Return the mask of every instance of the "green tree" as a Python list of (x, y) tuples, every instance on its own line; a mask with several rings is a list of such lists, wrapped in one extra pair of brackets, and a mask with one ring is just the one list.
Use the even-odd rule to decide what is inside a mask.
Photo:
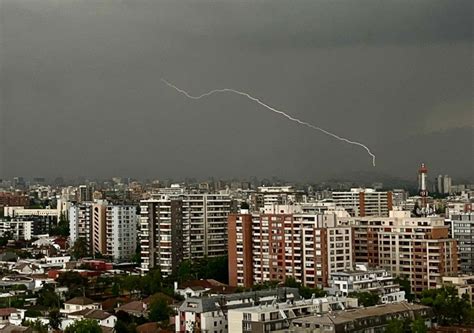
[(171, 314), (172, 314), (172, 310), (165, 299), (161, 297), (157, 297), (150, 305), (149, 316), (149, 320), (159, 322), (161, 321), (168, 320)]
[(385, 333), (403, 333), (405, 332), (404, 323), (402, 320), (398, 319), (393, 319), (389, 321), (387, 326), (385, 330)]
[(447, 286), (437, 289), (427, 289), (422, 291), (421, 295), (421, 304), (432, 307), (438, 323), (444, 325), (466, 324), (472, 321), (472, 308), (468, 300), (463, 297), (459, 297), (457, 290), (454, 286)]
[(120, 288), (118, 283), (116, 282), (114, 282), (112, 286), (112, 294), (115, 298), (116, 297), (120, 295)]
[(78, 272), (68, 271), (67, 272), (60, 274), (57, 280), (60, 286), (64, 286), (68, 288), (68, 293), (67, 297), (72, 298), (78, 296), (82, 296), (87, 289), (88, 285), (88, 279), (81, 276)]
[(42, 316), (41, 310), (40, 312), (39, 310), (32, 308), (30, 308), (25, 311), (25, 317), (36, 318)]
[(395, 283), (399, 284), (401, 290), (405, 292), (405, 298), (410, 302), (412, 302), (414, 299), (415, 298), (413, 294), (412, 294), (410, 281), (408, 280), (406, 276), (404, 277), (396, 277), (394, 280)]
[(69, 226), (69, 222), (64, 215), (65, 214), (61, 214), (58, 224), (51, 230), (51, 234), (54, 235), (59, 236), (68, 237), (70, 233)]
[(85, 238), (79, 237), (74, 243), (71, 252), (72, 256), (76, 259), (80, 259), (88, 256), (89, 254), (89, 245), (86, 240)]
[(427, 327), (426, 327), (424, 319), (420, 318), (416, 318), (410, 325), (411, 331), (411, 333), (427, 333)]
[(353, 292), (349, 294), (349, 297), (353, 297), (358, 299), (359, 305), (361, 305), (365, 307), (372, 306), (379, 304), (380, 300), (380, 296), (376, 293), (370, 292)]
[(101, 329), (98, 323), (94, 320), (82, 319), (83, 320), (76, 321), (68, 326), (66, 328), (64, 332), (65, 333), (101, 333)]
[(41, 320), (38, 319), (34, 321), (28, 320), (24, 320), (22, 324), (23, 326), (27, 326), (32, 328), (33, 332), (38, 333), (48, 333), (48, 325), (42, 323)]
[(13, 239), (13, 235), (11, 231), (6, 231), (0, 239), (0, 246), (2, 246), (2, 247), (7, 245), (9, 240)]
[(55, 308), (49, 311), (49, 325), (50, 325), (52, 329), (59, 329), (59, 328), (61, 324), (61, 318), (60, 313), (58, 309)]
[(317, 288), (309, 288), (311, 287), (304, 286), (299, 282), (297, 282), (295, 278), (290, 276), (285, 281), (284, 285), (285, 287), (294, 288), (298, 288), (300, 296), (306, 299), (307, 299), (311, 298), (314, 294), (315, 297), (322, 297), (326, 296), (326, 292), (324, 290)]
[(43, 284), (42, 288), (37, 292), (37, 303), (46, 307), (59, 307), (60, 305), (60, 299), (58, 295), (56, 293), (54, 289), (54, 286), (51, 284), (45, 283), (47, 284)]

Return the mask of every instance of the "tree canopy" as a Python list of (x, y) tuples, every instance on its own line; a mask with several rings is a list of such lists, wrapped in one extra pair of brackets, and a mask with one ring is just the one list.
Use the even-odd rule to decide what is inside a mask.
[(380, 297), (377, 293), (371, 292), (353, 292), (349, 294), (349, 297), (353, 297), (358, 299), (359, 305), (361, 305), (365, 307), (374, 306), (380, 303)]
[(101, 333), (101, 329), (98, 323), (93, 320), (83, 319), (81, 320), (75, 321), (75, 322), (66, 327), (64, 333)]
[(427, 289), (422, 291), (421, 295), (421, 304), (432, 307), (432, 308), (439, 324), (444, 325), (448, 325), (472, 323), (474, 321), (473, 310), (468, 300), (463, 297), (459, 297), (457, 290), (454, 286), (446, 286), (438, 289)]

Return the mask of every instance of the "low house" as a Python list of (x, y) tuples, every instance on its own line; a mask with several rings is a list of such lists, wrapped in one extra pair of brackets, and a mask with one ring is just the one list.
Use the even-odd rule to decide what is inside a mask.
[(133, 316), (138, 317), (147, 317), (148, 315), (148, 306), (145, 302), (139, 301), (134, 301), (127, 303), (115, 308), (115, 312), (123, 311)]
[(67, 314), (71, 313), (88, 309), (98, 309), (100, 308), (100, 304), (95, 302), (92, 300), (86, 297), (76, 297), (74, 298), (69, 300), (64, 303), (64, 309), (61, 310), (62, 313), (66, 313)]
[(235, 287), (231, 287), (225, 284), (213, 279), (202, 279), (200, 280), (194, 280), (188, 281), (180, 285), (179, 288), (175, 283), (175, 292), (186, 298), (191, 297), (200, 297), (205, 295), (212, 295), (227, 294), (234, 293), (236, 289)]
[(99, 309), (86, 309), (70, 313), (67, 314), (67, 318), (62, 322), (61, 327), (64, 329), (71, 324), (76, 321), (84, 319), (95, 320), (99, 325), (99, 326), (111, 328), (115, 327), (117, 321), (117, 317), (109, 313)]
[(12, 314), (16, 313), (19, 311), (15, 308), (10, 307), (6, 308), (0, 308), (0, 324), (5, 324), (9, 323), (10, 318)]
[(19, 262), (19, 263), (15, 265), (11, 270), (20, 274), (30, 275), (33, 274), (40, 274), (44, 273), (44, 269), (42, 268), (38, 265), (33, 263), (27, 262)]

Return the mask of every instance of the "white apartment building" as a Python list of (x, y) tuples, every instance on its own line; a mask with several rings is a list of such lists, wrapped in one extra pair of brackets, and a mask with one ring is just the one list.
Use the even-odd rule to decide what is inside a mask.
[(22, 206), (5, 206), (4, 209), (4, 216), (9, 217), (29, 217), (33, 216), (50, 217), (54, 217), (59, 219), (60, 215), (60, 210), (56, 209), (48, 209), (50, 208), (42, 209), (35, 209), (25, 208)]
[(162, 195), (159, 199), (142, 200), (140, 204), (141, 209), (140, 222), (141, 267), (142, 270), (147, 271), (152, 268), (156, 267), (160, 267), (161, 271), (164, 276), (168, 276), (176, 269), (183, 258), (183, 249), (182, 230), (183, 226), (182, 215), (182, 200), (170, 198), (168, 195)]
[(136, 252), (137, 242), (137, 230), (138, 218), (135, 206), (127, 205), (109, 205), (106, 209), (106, 253), (113, 258), (114, 261), (123, 261), (131, 259)]
[(266, 206), (271, 205), (279, 205), (297, 203), (297, 191), (291, 186), (262, 186), (257, 188), (257, 193), (255, 193), (255, 203), (256, 209)]
[(13, 240), (31, 240), (35, 234), (34, 229), (34, 221), (18, 220), (14, 220), (8, 221), (4, 220), (0, 220), (0, 237), (6, 234), (10, 234)]
[(394, 276), (390, 273), (383, 269), (373, 270), (368, 270), (364, 265), (356, 265), (356, 270), (349, 270), (331, 273), (329, 293), (338, 295), (347, 296), (354, 292), (376, 292), (380, 297), (381, 303), (388, 303), (405, 301), (405, 292), (400, 290), (399, 285), (394, 282)]
[(231, 200), (228, 194), (187, 194), (183, 196), (183, 255), (185, 259), (223, 256), (227, 254), (227, 219), (231, 209)]
[(140, 240), (142, 248), (142, 269), (147, 270), (154, 267), (161, 267), (162, 275), (168, 275), (177, 267), (182, 260), (209, 257), (223, 256), (227, 254), (227, 220), (231, 207), (231, 200), (228, 194), (202, 194), (186, 193), (184, 194), (162, 194), (159, 198), (141, 201), (140, 234)]
[(81, 238), (85, 239), (85, 240), (90, 247), (90, 251), (92, 251), (92, 233), (93, 227), (92, 219), (93, 221), (92, 203), (84, 203), (80, 204), (75, 204), (70, 207), (69, 212), (70, 239), (72, 245), (77, 239)]
[(460, 272), (467, 274), (474, 274), (474, 212), (468, 212), (464, 213), (451, 215), (451, 218), (445, 222), (450, 228), (450, 236), (456, 240), (458, 244), (459, 255), (460, 259)]
[(353, 216), (388, 216), (393, 205), (391, 192), (376, 191), (375, 189), (365, 188), (353, 188), (349, 191), (336, 191), (332, 192), (333, 199), (336, 204), (343, 207)]

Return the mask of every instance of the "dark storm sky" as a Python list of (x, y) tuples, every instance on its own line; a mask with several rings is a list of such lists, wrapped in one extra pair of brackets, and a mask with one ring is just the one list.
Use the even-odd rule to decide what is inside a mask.
[[(339, 173), (357, 171), (384, 173), (402, 177), (413, 177), (420, 162), (425, 161), (433, 173), (445, 173), (458, 177), (471, 177), (473, 168), (473, 141), (472, 2), (468, 0), (366, 0), (256, 1), (34, 0), (0, 0), (0, 112), (0, 177), (23, 176), (65, 176), (108, 177), (116, 175), (138, 177), (207, 177), (278, 176), (290, 179), (319, 179)], [(348, 138), (367, 144), (378, 157), (375, 169), (365, 151), (286, 120), (241, 97), (225, 94), (197, 101), (189, 100), (161, 83), (163, 77), (195, 95), (217, 88), (229, 87), (245, 91), (290, 114)]]

